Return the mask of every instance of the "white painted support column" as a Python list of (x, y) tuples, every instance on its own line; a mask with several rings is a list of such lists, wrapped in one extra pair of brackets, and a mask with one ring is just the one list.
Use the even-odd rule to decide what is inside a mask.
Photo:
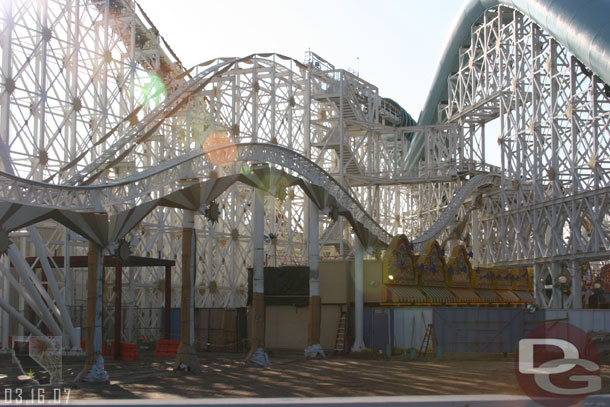
[(546, 282), (542, 281), (543, 277), (543, 271), (544, 269), (542, 264), (536, 263), (533, 268), (534, 268), (533, 280), (534, 302), (536, 306), (543, 309), (547, 307), (547, 301), (544, 295), (544, 286)]
[(570, 261), (568, 264), (569, 270), (572, 280), (572, 285), (571, 289), (572, 293), (572, 304), (571, 308), (578, 309), (582, 309), (582, 270), (579, 262), (575, 261)]
[(319, 284), (319, 209), (313, 202), (309, 201), (308, 206), (309, 211), (308, 218), (308, 258), (310, 271), (309, 280), (310, 297), (320, 295)]
[(264, 192), (258, 189), (254, 189), (253, 228), (253, 247), (254, 251), (253, 256), (253, 287), (251, 349), (246, 359), (262, 366), (270, 364), (268, 358), (264, 351), (265, 343), (265, 314), (264, 289)]
[(8, 250), (9, 256), (15, 267), (21, 276), (21, 280), (24, 284), (27, 290), (36, 304), (41, 318), (55, 336), (62, 336), (62, 331), (56, 321), (51, 314), (47, 306), (42, 299), (28, 274), (31, 270), (24, 257), (16, 246), (15, 244), (10, 244)]
[(71, 242), (70, 237), (71, 231), (67, 228), (65, 228), (64, 255), (64, 267), (65, 273), (64, 277), (65, 281), (64, 294), (64, 299), (66, 307), (71, 307), (73, 302), (72, 299), (72, 295), (73, 279), (70, 261), (71, 251)]
[(102, 354), (102, 315), (103, 309), (102, 309), (104, 274), (104, 260), (103, 249), (98, 247), (97, 260), (97, 266), (95, 278), (96, 282), (95, 313), (94, 338), (94, 350), (95, 354)]
[[(0, 312), (1, 331), (2, 333), (1, 348), (5, 350), (9, 349), (9, 315), (7, 311), (3, 311), (5, 312)], [(3, 277), (1, 281), (2, 281), (2, 295), (0, 298), (4, 300), (8, 304), (10, 304), (10, 285), (7, 277)], [(1, 259), (3, 267), (6, 262), (6, 256), (3, 256), (2, 261)]]
[[(41, 239), (34, 238), (32, 240), (34, 244), (48, 283), (56, 305), (59, 309), (59, 319), (60, 317), (65, 333), (66, 331), (73, 349), (80, 349), (80, 339), (78, 338), (71, 319), (70, 314), (65, 304), (63, 296), (62, 296), (55, 278), (55, 276), (48, 259), (46, 249)], [(35, 227), (31, 226), (27, 229), (32, 236), (37, 233)]]
[(357, 236), (354, 237), (354, 245), (355, 257), (354, 261), (355, 279), (355, 295), (354, 299), (355, 303), (355, 340), (352, 348), (352, 352), (360, 352), (366, 349), (363, 340), (363, 262), (363, 247)]
[(561, 273), (561, 263), (557, 262), (553, 262), (550, 266), (551, 273), (552, 279), (552, 295), (550, 304), (550, 308), (565, 308), (566, 304), (567, 298), (564, 298), (564, 295), (558, 286), (558, 278)]
[[(26, 287), (30, 292), (32, 298), (36, 297), (41, 299), (48, 309), (51, 315), (55, 318), (59, 318), (59, 310), (47, 290), (42, 284), (35, 272), (25, 260), (25, 254), (26, 241), (25, 237), (22, 237), (21, 245), (24, 249), (23, 251), (19, 250), (15, 245), (11, 245), (11, 247), (15, 246), (14, 252), (9, 251), (9, 258), (19, 273), (21, 278), (23, 279), (27, 278)], [(23, 257), (19, 259), (12, 258), (17, 255)]]
[(308, 324), (308, 338), (307, 347), (304, 353), (306, 357), (318, 357), (316, 356), (326, 357), (320, 344), (321, 324), (321, 302), (319, 284), (319, 210), (315, 203), (310, 200), (308, 202), (308, 226), (307, 230), (308, 236), (307, 245), (308, 251), (309, 273), (309, 301)]
[[(18, 298), (18, 311), (22, 314), (24, 314), (25, 310), (25, 301), (24, 297), (20, 295)], [(18, 336), (24, 336), (24, 327), (21, 323), (18, 326)]]
[(253, 263), (253, 293), (264, 294), (264, 192), (255, 188), (254, 193), (253, 234), (254, 248)]
[[(16, 319), (19, 324), (25, 327), (30, 332), (35, 335), (40, 336), (44, 336), (44, 334), (35, 326), (26, 319), (16, 310), (10, 305), (8, 301), (1, 297), (0, 298), (0, 308), (4, 310), (3, 314), (9, 314)], [(6, 347), (3, 346), (4, 349), (8, 349), (8, 336), (7, 339), (7, 343)]]
[[(0, 265), (0, 270), (4, 276), (5, 282), (5, 286), (7, 284), (13, 286), (21, 298), (26, 302), (36, 311), (38, 307), (37, 305), (21, 283), (10, 273), (10, 270), (3, 265)], [(5, 299), (10, 302), (8, 296), (6, 296)], [(40, 314), (38, 311), (37, 313), (39, 316)]]
[[(0, 170), (10, 173), (13, 173), (12, 163), (10, 155), (9, 143), (10, 125), (11, 127), (10, 115), (11, 97), (12, 91), (7, 91), (4, 85), (5, 90), (2, 94), (2, 98), (0, 102)], [(12, 81), (12, 39), (13, 25), (14, 23), (12, 1), (7, 1), (4, 6), (5, 7), (4, 18), (6, 19), (2, 36), (2, 73), (4, 74), (1, 80), (6, 84), (9, 80)]]
[(65, 347), (69, 347), (67, 339), (72, 343), (72, 350), (80, 350), (80, 338), (81, 340), (80, 330), (73, 326), (72, 321), (73, 310), (72, 307), (72, 300), (73, 278), (71, 267), (71, 246), (70, 237), (71, 231), (67, 228), (65, 228), (64, 253), (64, 302), (68, 315), (73, 334), (71, 335), (68, 328), (64, 325), (64, 341)]
[(475, 210), (473, 210), (471, 215), (472, 221), (471, 237), (472, 257), (472, 264), (477, 265), (481, 263), (480, 248), (479, 222), (479, 212), (476, 208)]

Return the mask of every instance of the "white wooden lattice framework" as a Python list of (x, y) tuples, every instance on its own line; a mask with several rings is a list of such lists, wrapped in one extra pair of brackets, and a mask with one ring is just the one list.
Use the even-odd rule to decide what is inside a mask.
[[(276, 54), (213, 60), (186, 71), (143, 12), (132, 1), (6, 1), (1, 10), (2, 84), (0, 103), (3, 171), (14, 174), (0, 177), (3, 201), (114, 214), (182, 188), (190, 175), (200, 179), (239, 173), (264, 162), (319, 183), (329, 173), (340, 185), (327, 188), (353, 196), (369, 218), (367, 227), (416, 238), (442, 220), (436, 239), (449, 246), (463, 241), (472, 251), (476, 265), (534, 265), (539, 306), (579, 306), (578, 294), (563, 300), (552, 280), (564, 271), (579, 279), (579, 262), (610, 258), (608, 202), (610, 160), (605, 149), (610, 143), (610, 91), (607, 85), (532, 21), (511, 7), (490, 8), (473, 27), (470, 47), (460, 50), (460, 69), (450, 77), (447, 101), (439, 106), (439, 125), (407, 128), (398, 106), (380, 97), (377, 87), (309, 52), (304, 63)], [(247, 267), (252, 266), (251, 187), (235, 183), (218, 200), (222, 212), (217, 224), (196, 216), (198, 259), (196, 307), (237, 307), (245, 305)], [(76, 268), (50, 266), (59, 291), (43, 293), (40, 270), (10, 271), (7, 256), (3, 256), (3, 295), (16, 310), (31, 302), (38, 319), (54, 320), (65, 333), (69, 328), (55, 305), (71, 307), (73, 325), (80, 325), (85, 274)], [(307, 264), (305, 196), (298, 189), (290, 189), (282, 201), (266, 193), (266, 260), (268, 265)], [(124, 273), (125, 337), (130, 339), (159, 337), (164, 273), (162, 268), (125, 268)], [(174, 259), (180, 268), (181, 211), (158, 206), (127, 236), (133, 254)], [(87, 241), (53, 221), (44, 221), (31, 230), (11, 231), (10, 238), (24, 256), (85, 254)], [(319, 216), (322, 258), (347, 258), (353, 254), (353, 238), (345, 219), (329, 207)], [(207, 139), (219, 133), (224, 143), (267, 143), (266, 155), (243, 156), (246, 147), (221, 148), (220, 159), (242, 157), (225, 165), (195, 158)], [(473, 176), (486, 173), (498, 174), (493, 179), (450, 204)], [(423, 160), (412, 161), (407, 154), (414, 134), (424, 134)], [(485, 143), (500, 143), (501, 168), (488, 165)], [(113, 291), (105, 290), (107, 328), (112, 326)], [(122, 182), (109, 188), (71, 188), (66, 185), (114, 183)], [(318, 166), (304, 176), (300, 171), (309, 157)], [(107, 272), (105, 284), (112, 287), (115, 274)]]

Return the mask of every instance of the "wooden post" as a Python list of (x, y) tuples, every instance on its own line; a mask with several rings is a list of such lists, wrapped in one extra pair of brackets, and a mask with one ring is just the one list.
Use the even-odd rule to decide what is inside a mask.
[(122, 337), (122, 266), (118, 264), (115, 268), (115, 315), (114, 334), (115, 352), (114, 356), (115, 360), (120, 360), (120, 353)]
[(171, 339), (171, 266), (167, 265), (165, 268), (165, 339)]
[(86, 347), (85, 367), (76, 379), (91, 382), (108, 382), (109, 378), (107, 373), (104, 369), (104, 360), (101, 355), (102, 347), (102, 303), (103, 271), (103, 259), (100, 249), (95, 242), (89, 241), (88, 264), (87, 297)]
[(187, 366), (190, 371), (197, 373), (201, 372), (201, 368), (193, 346), (194, 344), (194, 297), (193, 289), (196, 270), (196, 238), (194, 224), (194, 212), (189, 210), (184, 210), (183, 219), (182, 252), (182, 282), (181, 305), (181, 342), (179, 346), (176, 358), (175, 368), (178, 369), (182, 365)]
[(96, 356), (94, 350), (95, 326), (96, 314), (97, 284), (98, 263), (99, 251), (97, 245), (93, 242), (89, 241), (88, 264), (87, 294), (86, 325), (86, 347), (85, 351), (86, 355), (86, 363), (85, 361), (86, 370), (92, 366), (95, 361)]

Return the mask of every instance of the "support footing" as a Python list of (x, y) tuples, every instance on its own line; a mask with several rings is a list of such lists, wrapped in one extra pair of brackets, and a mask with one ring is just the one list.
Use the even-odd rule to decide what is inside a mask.
[(258, 347), (256, 351), (248, 358), (248, 362), (249, 361), (256, 364), (260, 366), (268, 366), (270, 363), (267, 353), (265, 353), (263, 348), (262, 347)]
[(177, 351), (176, 360), (174, 367), (175, 370), (186, 370), (195, 373), (201, 373), (201, 366), (198, 358), (194, 349), (192, 345), (188, 345), (184, 343), (180, 343)]
[(320, 344), (315, 344), (308, 347), (304, 350), (304, 356), (307, 358), (315, 358), (317, 357), (326, 358), (325, 354)]
[(89, 383), (109, 383), (109, 377), (108, 373), (104, 369), (104, 357), (98, 354), (95, 362), (87, 372), (87, 368), (83, 369), (78, 375), (74, 381), (81, 381)]

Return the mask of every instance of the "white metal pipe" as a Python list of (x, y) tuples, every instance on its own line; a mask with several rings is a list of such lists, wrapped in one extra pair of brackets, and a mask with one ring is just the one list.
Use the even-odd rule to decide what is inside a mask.
[[(38, 307), (30, 295), (22, 284), (11, 274), (9, 269), (5, 267), (5, 264), (0, 264), (0, 271), (3, 275), (5, 280), (5, 286), (8, 284), (12, 285), (17, 291), (20, 296), (36, 311)], [(4, 298), (8, 301), (10, 300), (6, 295)], [(41, 313), (37, 312), (39, 315)]]
[[(9, 316), (8, 312), (0, 312), (0, 320), (2, 327), (2, 349), (8, 349), (9, 345)], [(0, 298), (3, 298), (6, 302), (10, 304), (10, 287), (8, 279), (6, 277), (2, 277), (2, 295)], [(1, 263), (3, 267), (6, 261), (6, 257), (4, 257)]]
[[(19, 296), (19, 303), (18, 310), (22, 310), (22, 313), (25, 308), (25, 301), (23, 296)], [(24, 336), (24, 326), (21, 324), (19, 324), (18, 327), (18, 336)]]
[(357, 236), (355, 236), (354, 241), (355, 258), (354, 262), (355, 276), (355, 295), (354, 299), (355, 303), (355, 340), (352, 348), (352, 352), (362, 352), (365, 348), (363, 337), (363, 247)]
[(253, 292), (263, 294), (264, 292), (264, 191), (254, 188), (254, 202), (253, 225), (254, 254), (253, 263)]
[(32, 272), (25, 259), (15, 244), (10, 244), (8, 250), (9, 257), (14, 265), (16, 270), (19, 272), (25, 285), (37, 306), (36, 308), (40, 311), (42, 319), (55, 336), (62, 336), (62, 331), (56, 321), (51, 314), (46, 304), (40, 296), (28, 274)]
[[(56, 281), (53, 270), (48, 260), (47, 252), (41, 239), (32, 239), (40, 260), (41, 264), (46, 276), (48, 284), (50, 288), (56, 304), (59, 309), (59, 317), (63, 326), (63, 330), (67, 332), (71, 344), (73, 348), (79, 347), (80, 341), (74, 328), (70, 315)], [(37, 234), (35, 227), (31, 226), (27, 229), (32, 235)]]
[[(10, 119), (11, 93), (4, 90), (1, 102), (0, 113), (0, 167), (6, 172), (13, 173), (12, 162), (10, 157), (9, 138), (11, 122)], [(2, 56), (2, 69), (4, 80), (12, 79), (12, 66), (11, 62), (13, 58), (12, 51), (12, 39), (13, 27), (5, 27), (2, 38), (3, 49)], [(5, 12), (4, 17), (6, 22), (13, 21), (13, 16), (12, 1), (4, 2)]]
[(319, 210), (315, 203), (309, 200), (308, 205), (308, 257), (310, 271), (309, 280), (309, 293), (310, 297), (320, 295), (319, 286)]
[(481, 243), (480, 245), (479, 222), (479, 211), (476, 209), (472, 211), (471, 217), (472, 221), (471, 234), (472, 259), (472, 264), (477, 265), (481, 263), (480, 251)]
[(71, 231), (67, 228), (65, 228), (64, 258), (64, 270), (65, 274), (64, 277), (65, 281), (64, 292), (64, 300), (66, 307), (70, 307), (72, 304), (72, 293), (73, 279), (70, 261), (71, 251), (71, 242), (70, 237)]
[(56, 318), (60, 318), (60, 312), (54, 301), (49, 294), (36, 274), (28, 264), (24, 262), (25, 268), (24, 270), (27, 275), (31, 281), (34, 288), (39, 295), (47, 304), (50, 311)]
[(94, 334), (94, 354), (102, 354), (102, 301), (103, 293), (104, 259), (103, 248), (98, 247), (97, 260), (96, 287), (95, 317)]
[(4, 310), (14, 318), (23, 326), (29, 330), (33, 334), (40, 336), (45, 336), (41, 331), (16, 310), (3, 298), (0, 297), (0, 308), (4, 309)]
[(573, 295), (572, 304), (572, 308), (578, 309), (582, 308), (582, 270), (580, 264), (576, 261), (570, 261), (569, 264), (572, 281), (572, 297)]

